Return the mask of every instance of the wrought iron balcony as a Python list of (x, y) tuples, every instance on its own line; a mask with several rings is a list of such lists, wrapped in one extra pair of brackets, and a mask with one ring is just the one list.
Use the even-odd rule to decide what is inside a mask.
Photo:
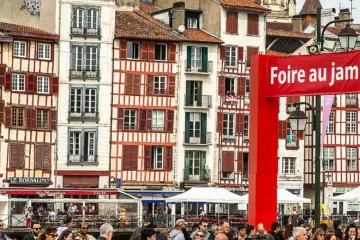
[(67, 165), (82, 165), (80, 166), (89, 165), (98, 165), (98, 162), (97, 155), (75, 155), (69, 154), (68, 157)]
[(193, 182), (204, 182), (204, 181), (208, 182), (210, 179), (210, 169), (193, 168), (188, 168), (184, 169), (184, 181)]
[(188, 133), (187, 135), (185, 131), (184, 133), (184, 145), (211, 145), (212, 143), (212, 134), (211, 132), (207, 132), (205, 137), (201, 137), (202, 135), (200, 131), (199, 136), (188, 136)]
[(100, 70), (79, 70), (71, 69), (69, 78), (70, 80), (75, 79), (83, 79), (84, 81), (87, 80), (100, 80)]
[(85, 39), (88, 38), (101, 38), (101, 28), (83, 28), (71, 27), (71, 37), (84, 37)]
[(193, 60), (191, 61), (186, 61), (186, 66), (185, 73), (204, 74), (209, 74), (213, 72), (213, 62), (211, 61), (205, 62), (201, 60)]
[(186, 107), (197, 108), (211, 108), (211, 104), (212, 96), (210, 95), (205, 95), (199, 96), (196, 98), (201, 98), (201, 101), (195, 100), (194, 101), (194, 96), (190, 96), (190, 97), (192, 101), (188, 102), (188, 97), (189, 96), (185, 95), (185, 105)]
[(69, 123), (71, 121), (91, 122), (94, 121), (98, 123), (99, 121), (99, 112), (92, 113), (84, 112), (78, 112), (80, 113), (73, 112), (69, 112), (68, 119)]

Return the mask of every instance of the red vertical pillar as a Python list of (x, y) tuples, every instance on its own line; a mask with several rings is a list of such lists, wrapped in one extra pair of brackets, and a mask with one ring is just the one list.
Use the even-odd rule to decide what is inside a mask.
[(251, 58), (250, 114), (250, 148), (249, 152), (250, 156), (250, 164), (249, 169), (250, 173), (249, 180), (249, 223), (256, 225), (262, 222), (266, 227), (267, 232), (271, 230), (270, 225), (277, 220), (277, 194), (278, 148), (278, 120), (279, 98), (267, 98), (265, 88), (266, 76), (267, 60), (270, 56), (262, 55), (258, 55)]

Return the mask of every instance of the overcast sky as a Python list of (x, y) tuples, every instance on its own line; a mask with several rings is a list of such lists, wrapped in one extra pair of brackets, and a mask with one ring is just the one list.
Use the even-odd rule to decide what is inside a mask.
[[(339, 6), (341, 2), (341, 8), (349, 8), (350, 10), (350, 0), (321, 0), (321, 1), (323, 8), (336, 8), (336, 13), (339, 13)], [(353, 16), (355, 20), (355, 24), (356, 23), (360, 24), (360, 0), (353, 0), (353, 10)], [(297, 13), (299, 13), (305, 1), (306, 0), (296, 0), (297, 6)]]

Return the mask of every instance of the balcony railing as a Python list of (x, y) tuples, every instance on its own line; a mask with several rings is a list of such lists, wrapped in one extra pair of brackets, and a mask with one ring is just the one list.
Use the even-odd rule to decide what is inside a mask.
[[(201, 100), (202, 101), (196, 101), (194, 100), (191, 102), (190, 103), (186, 101), (187, 97), (187, 95), (185, 95), (185, 106), (188, 107), (200, 107), (211, 108), (211, 104), (212, 96), (210, 95), (204, 95), (200, 96)], [(193, 96), (190, 97), (193, 98)], [(198, 97), (199, 99), (199, 96)]]
[(213, 72), (213, 62), (211, 61), (205, 62), (201, 60), (194, 60), (190, 61), (186, 61), (186, 68), (185, 72), (188, 73), (198, 73), (202, 74), (206, 73), (208, 74)]
[(67, 165), (82, 165), (80, 166), (87, 165), (98, 165), (97, 155), (70, 155), (72, 154), (68, 155), (68, 160)]
[(357, 107), (358, 105), (358, 98), (352, 98), (346, 97), (346, 106), (349, 107), (349, 106), (352, 107)]
[(199, 133), (199, 137), (194, 137), (192, 136), (188, 137), (185, 131), (184, 134), (184, 144), (191, 145), (209, 145), (211, 144), (212, 134), (211, 132), (207, 132), (205, 137), (202, 138), (201, 136), (201, 132)]
[(209, 181), (210, 170), (208, 173), (206, 169), (194, 168), (187, 168), (189, 169), (184, 169), (184, 181), (189, 181), (193, 182), (202, 181)]
[(71, 27), (71, 37), (84, 37), (85, 39), (89, 37), (89, 38), (93, 37), (101, 39), (101, 29), (99, 28), (81, 28)]
[(240, 103), (240, 98), (241, 100), (240, 96), (226, 95), (223, 98), (223, 103), (229, 105), (236, 105)]
[(92, 121), (96, 121), (98, 124), (99, 118), (99, 112), (92, 113), (84, 112), (78, 112), (80, 113), (73, 112), (69, 112), (69, 121), (79, 121), (83, 122)]
[(69, 75), (70, 80), (73, 79), (83, 79), (84, 81), (87, 80), (100, 80), (100, 70), (77, 70), (71, 69), (70, 72), (70, 77)]

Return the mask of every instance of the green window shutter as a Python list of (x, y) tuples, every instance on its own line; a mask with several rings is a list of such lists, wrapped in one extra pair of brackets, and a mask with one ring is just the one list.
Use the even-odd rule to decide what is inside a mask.
[(189, 142), (190, 136), (190, 114), (191, 113), (187, 112), (185, 114), (185, 143), (189, 143), (190, 141)]
[(191, 106), (192, 104), (192, 100), (193, 100), (192, 96), (192, 92), (191, 89), (192, 91), (191, 84), (193, 82), (189, 81), (186, 81), (186, 106)]
[(184, 172), (184, 180), (189, 180), (189, 151), (185, 151), (185, 162), (184, 167), (185, 165)]
[(208, 48), (206, 47), (202, 47), (202, 72), (208, 72)]
[(187, 71), (191, 71), (191, 52), (192, 48), (193, 47), (189, 46), (187, 48)]
[(198, 93), (197, 100), (198, 98), (197, 104), (198, 106), (202, 106), (202, 82), (200, 81), (196, 83), (198, 84)]
[(200, 179), (201, 181), (205, 180), (206, 166), (206, 151), (201, 151), (200, 154)]
[(207, 113), (201, 113), (201, 138), (200, 140), (202, 144), (206, 144), (207, 127)]

